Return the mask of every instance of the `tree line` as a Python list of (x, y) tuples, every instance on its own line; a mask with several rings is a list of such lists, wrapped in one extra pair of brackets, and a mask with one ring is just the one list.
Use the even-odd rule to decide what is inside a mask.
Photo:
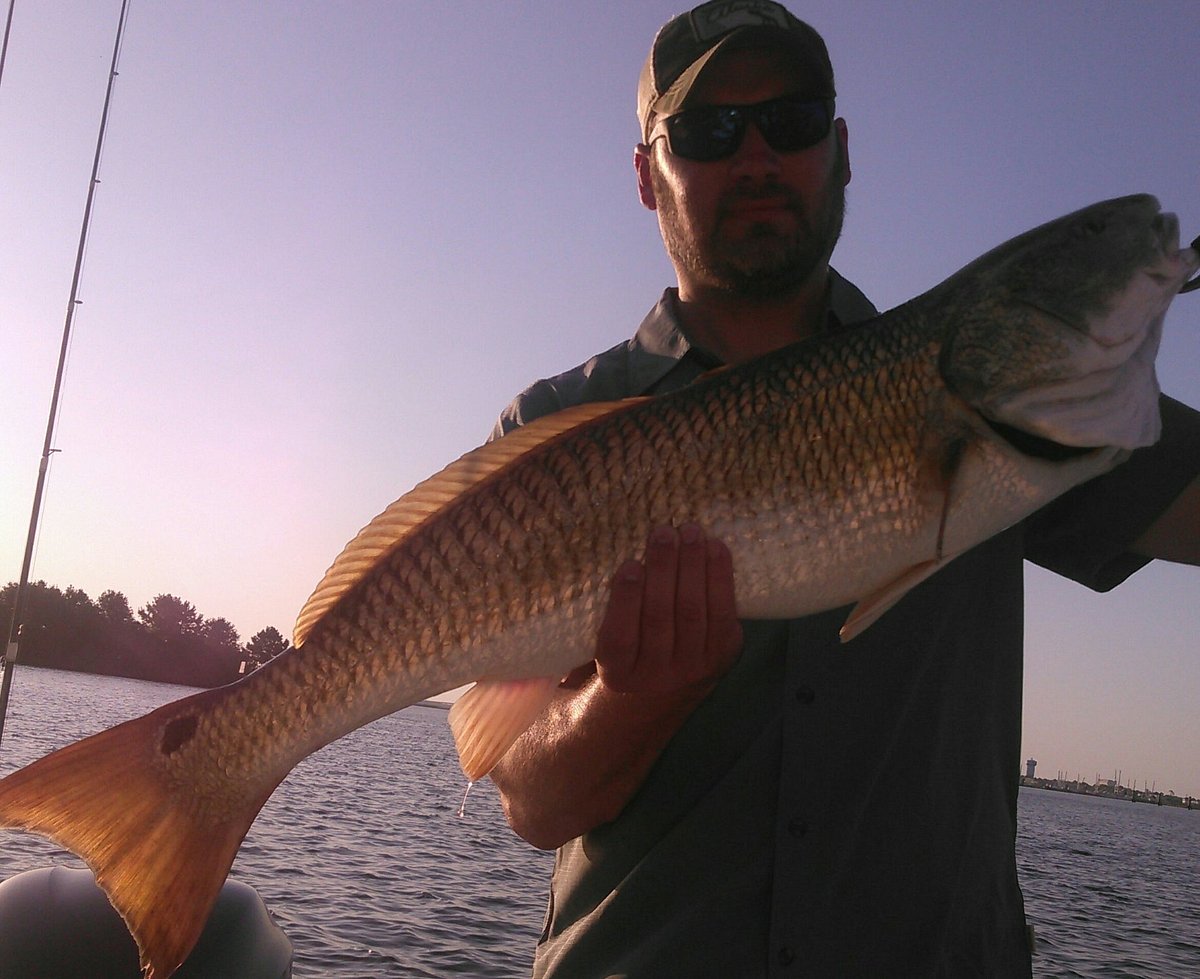
[[(234, 681), (289, 648), (289, 644), (275, 627), (264, 628), (243, 644), (236, 628), (225, 618), (205, 618), (192, 603), (166, 593), (157, 596), (134, 613), (124, 593), (108, 589), (93, 601), (84, 591), (70, 586), (63, 590), (41, 581), (28, 585), (20, 629), (19, 662), (28, 665), (212, 688)], [(17, 586), (11, 582), (0, 591), (0, 621), (6, 629), (11, 621)]]

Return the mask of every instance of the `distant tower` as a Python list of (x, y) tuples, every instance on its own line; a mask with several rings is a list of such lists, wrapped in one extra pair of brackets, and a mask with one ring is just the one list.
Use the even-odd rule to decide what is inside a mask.
[(1031, 779), (1035, 778), (1035, 772), (1037, 761), (1031, 758), (1026, 761), (1026, 772), (1025, 774), (1026, 778)]

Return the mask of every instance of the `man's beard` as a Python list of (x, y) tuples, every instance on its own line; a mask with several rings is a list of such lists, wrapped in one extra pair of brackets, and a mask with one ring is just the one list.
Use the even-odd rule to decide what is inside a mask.
[[(697, 281), (724, 292), (749, 298), (778, 298), (794, 293), (806, 282), (817, 267), (827, 261), (841, 233), (845, 208), (845, 188), (841, 163), (832, 169), (822, 196), (824, 202), (818, 213), (808, 213), (802, 200), (776, 183), (733, 191), (719, 202), (713, 230), (707, 241), (699, 241), (681, 218), (677, 200), (656, 166), (651, 175), (664, 243), (673, 263)], [(796, 222), (795, 230), (782, 235), (767, 222), (750, 225), (739, 239), (728, 239), (723, 232), (728, 206), (742, 199), (776, 199), (790, 210)]]

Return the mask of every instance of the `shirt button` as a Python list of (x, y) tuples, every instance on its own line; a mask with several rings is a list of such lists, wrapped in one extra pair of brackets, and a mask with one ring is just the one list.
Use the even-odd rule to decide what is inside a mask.
[(784, 946), (778, 950), (778, 960), (781, 966), (789, 966), (795, 961), (795, 952), (790, 947)]
[(795, 838), (799, 839), (807, 834), (809, 827), (807, 821), (799, 817), (794, 817), (788, 824), (787, 828), (790, 835)]
[(815, 691), (810, 687), (806, 685), (801, 685), (795, 692), (796, 699), (800, 704), (807, 705), (813, 703), (815, 696)]

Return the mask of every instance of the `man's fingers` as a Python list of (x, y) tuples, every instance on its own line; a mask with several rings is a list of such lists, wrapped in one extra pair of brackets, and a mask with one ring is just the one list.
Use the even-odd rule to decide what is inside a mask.
[(610, 595), (597, 637), (596, 668), (606, 686), (622, 692), (678, 690), (715, 680), (731, 666), (740, 650), (742, 634), (736, 612), (731, 552), (721, 541), (708, 539), (699, 524), (685, 523), (678, 530), (666, 525), (651, 531), (642, 563), (631, 560), (622, 565), (612, 579)]
[(687, 673), (694, 673), (697, 665), (693, 651), (705, 649), (707, 628), (707, 592), (708, 588), (707, 549), (703, 532), (697, 524), (689, 523), (680, 526), (676, 585), (673, 610), (674, 658)]
[(615, 689), (626, 689), (631, 675), (636, 667), (641, 639), (641, 612), (645, 574), (643, 566), (635, 560), (629, 560), (622, 565), (612, 579), (609, 601), (597, 635), (597, 668), (604, 683)]
[(732, 556), (727, 546), (718, 539), (710, 538), (705, 541), (707, 555), (706, 570), (707, 620), (707, 653), (710, 664), (730, 666), (742, 646), (742, 627), (737, 614), (734, 587)]
[(647, 665), (669, 662), (675, 643), (675, 607), (679, 553), (679, 540), (677, 531), (668, 525), (654, 528), (650, 535), (645, 556), (645, 578), (641, 614), (641, 642), (640, 657)]

